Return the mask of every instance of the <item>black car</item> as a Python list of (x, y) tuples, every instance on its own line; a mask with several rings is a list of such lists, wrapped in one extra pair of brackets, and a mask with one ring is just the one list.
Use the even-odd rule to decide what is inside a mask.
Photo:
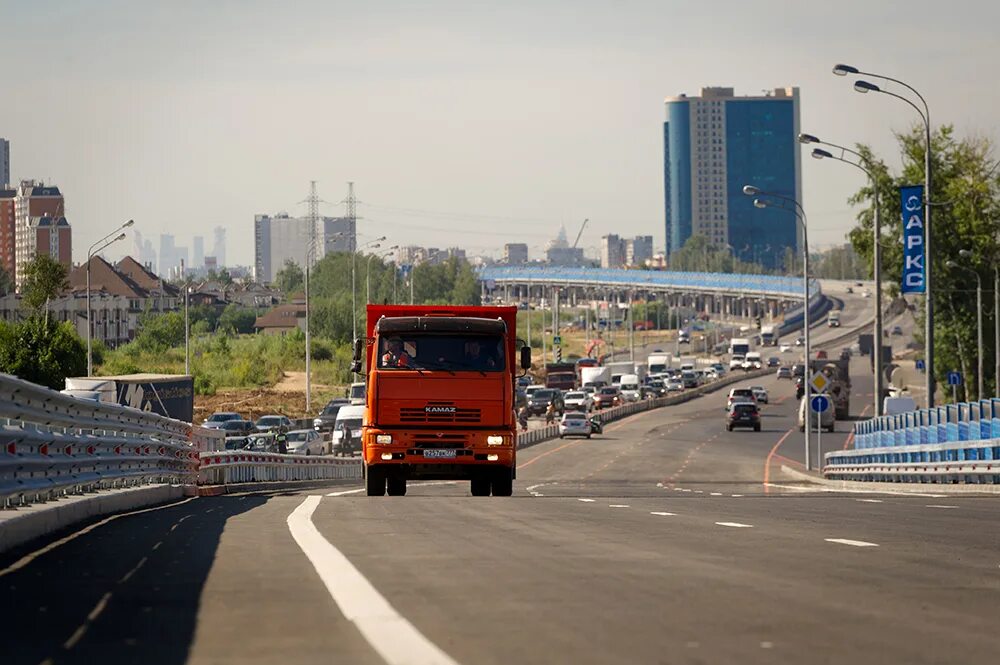
[(727, 423), (726, 430), (731, 431), (737, 427), (751, 427), (756, 431), (761, 431), (760, 414), (756, 403), (747, 401), (748, 402), (734, 402), (730, 407), (727, 414)]
[(313, 426), (315, 430), (322, 432), (332, 432), (335, 424), (337, 415), (341, 407), (350, 403), (350, 400), (346, 398), (338, 398), (330, 401), (313, 421)]
[(544, 415), (548, 409), (550, 404), (553, 404), (555, 412), (561, 417), (565, 410), (565, 406), (563, 400), (562, 393), (559, 389), (543, 388), (535, 391), (531, 396), (528, 403), (528, 410), (530, 415)]
[(250, 441), (250, 435), (257, 434), (258, 430), (253, 422), (240, 419), (225, 421), (219, 429), (225, 433), (225, 448), (228, 450), (245, 448)]
[(773, 357), (768, 357), (767, 366), (770, 368), (778, 367), (781, 363), (780, 358), (771, 356)]
[(795, 363), (792, 367), (792, 372), (794, 377), (803, 377), (805, 374), (805, 365), (802, 363)]

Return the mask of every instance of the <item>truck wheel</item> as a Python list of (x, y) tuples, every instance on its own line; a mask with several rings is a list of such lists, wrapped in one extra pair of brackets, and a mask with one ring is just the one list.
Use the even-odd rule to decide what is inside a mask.
[(390, 476), (387, 480), (387, 492), (389, 496), (405, 496), (407, 487), (406, 486), (406, 479), (398, 476)]
[(369, 466), (366, 471), (366, 494), (369, 496), (383, 496), (386, 491), (386, 475), (385, 471), (377, 467), (373, 467)]
[(761, 430), (761, 426), (760, 424), (756, 424), (754, 427), (754, 431), (756, 432), (760, 432)]
[(472, 496), (489, 496), (491, 484), (489, 476), (483, 475), (479, 475), (471, 479), (471, 492)]
[(501, 496), (508, 497), (512, 495), (513, 487), (513, 482), (512, 471), (507, 468), (495, 469), (492, 479), (492, 492), (493, 496), (497, 497)]

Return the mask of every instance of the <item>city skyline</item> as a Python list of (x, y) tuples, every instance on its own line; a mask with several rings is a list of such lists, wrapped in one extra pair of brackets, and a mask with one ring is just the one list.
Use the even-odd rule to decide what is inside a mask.
[[(602, 234), (653, 235), (656, 249), (663, 249), (662, 104), (666, 97), (724, 83), (748, 94), (780, 83), (801, 88), (802, 129), (841, 143), (868, 142), (893, 165), (899, 164), (892, 133), (912, 126), (916, 117), (895, 105), (863, 98), (829, 70), (839, 60), (899, 75), (928, 94), (935, 124), (956, 123), (959, 134), (998, 135), (998, 122), (990, 113), (1000, 93), (971, 79), (967, 52), (995, 60), (1000, 50), (987, 27), (1000, 10), (963, 1), (948, 6), (948, 30), (937, 30), (934, 17), (946, 17), (937, 4), (918, 2), (905, 14), (856, 2), (841, 3), (836, 13), (788, 2), (722, 3), (727, 21), (717, 22), (718, 8), (670, 7), (641, 2), (624, 10), (599, 3), (546, 2), (528, 28), (515, 6), (458, 10), (454, 3), (432, 3), (418, 11), (399, 3), (345, 10), (316, 3), (305, 23), (273, 3), (247, 2), (237, 10), (224, 7), (141, 7), (112, 1), (85, 8), (59, 1), (11, 14), (9, 35), (0, 46), (0, 58), (17, 63), (40, 26), (51, 36), (51, 47), (34, 53), (22, 95), (36, 103), (0, 106), (0, 134), (11, 141), (11, 180), (31, 178), (58, 183), (69, 201), (77, 253), (130, 217), (147, 238), (170, 232), (187, 238), (219, 225), (230, 233), (228, 264), (253, 265), (253, 214), (278, 209), (300, 217), (303, 182), (318, 180), (325, 216), (341, 216), (347, 180), (358, 183), (358, 237), (388, 235), (393, 244), (457, 245), (499, 257), (505, 243), (525, 242), (536, 259), (563, 225), (572, 236), (584, 218), (591, 219), (580, 244), (591, 257), (598, 254)], [(803, 193), (814, 247), (841, 244), (855, 216), (845, 199), (865, 183), (850, 171), (817, 167), (803, 159)], [(344, 34), (332, 43), (319, 27), (335, 18)], [(274, 46), (258, 56), (239, 46), (261, 38)], [(94, 39), (104, 45), (85, 61), (71, 56)], [(934, 49), (920, 47), (934, 25)]]

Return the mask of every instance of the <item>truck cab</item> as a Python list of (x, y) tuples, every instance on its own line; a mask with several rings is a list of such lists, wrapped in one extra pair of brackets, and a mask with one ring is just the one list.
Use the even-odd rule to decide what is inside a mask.
[(511, 496), (516, 469), (516, 435), (514, 409), (514, 383), (519, 370), (530, 368), (530, 349), (522, 347), (518, 358), (516, 336), (516, 309), (510, 307), (408, 306), (368, 305), (367, 338), (355, 342), (355, 369), (360, 370), (362, 356), (367, 360), (367, 389), (362, 431), (362, 449), (367, 495), (405, 495), (407, 480), (428, 479), (469, 480), (473, 496)]

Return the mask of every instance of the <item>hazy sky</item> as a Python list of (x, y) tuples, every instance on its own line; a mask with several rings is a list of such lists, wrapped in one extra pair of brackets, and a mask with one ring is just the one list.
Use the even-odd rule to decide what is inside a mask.
[[(603, 233), (652, 234), (657, 248), (663, 247), (662, 99), (710, 85), (735, 87), (738, 95), (791, 84), (801, 88), (803, 130), (838, 143), (868, 142), (887, 155), (896, 153), (892, 133), (917, 120), (909, 107), (884, 95), (854, 93), (851, 80), (831, 75), (831, 66), (840, 61), (907, 80), (927, 96), (935, 123), (954, 123), (961, 133), (998, 137), (1000, 98), (994, 67), (1000, 60), (1000, 6), (981, 1), (816, 3), (791, 0), (690, 2), (671, 1), (335, 2), (0, 1), (0, 59), (6, 79), (0, 103), (0, 136), (11, 139), (13, 178), (43, 178), (62, 187), (74, 232), (75, 260), (82, 261), (90, 244), (130, 217), (147, 238), (170, 231), (183, 246), (196, 234), (207, 235), (216, 224), (228, 227), (228, 262), (252, 264), (255, 212), (304, 213), (309, 180), (317, 180), (325, 214), (340, 214), (348, 180), (356, 181), (362, 235), (389, 235), (389, 244), (461, 245), (475, 252), (496, 251), (505, 242), (527, 241), (536, 255), (564, 222), (572, 240), (583, 218), (591, 219), (580, 245), (595, 249)], [(840, 243), (853, 220), (846, 198), (862, 183), (859, 172), (843, 164), (808, 159), (803, 160), (804, 198), (814, 244)]]

